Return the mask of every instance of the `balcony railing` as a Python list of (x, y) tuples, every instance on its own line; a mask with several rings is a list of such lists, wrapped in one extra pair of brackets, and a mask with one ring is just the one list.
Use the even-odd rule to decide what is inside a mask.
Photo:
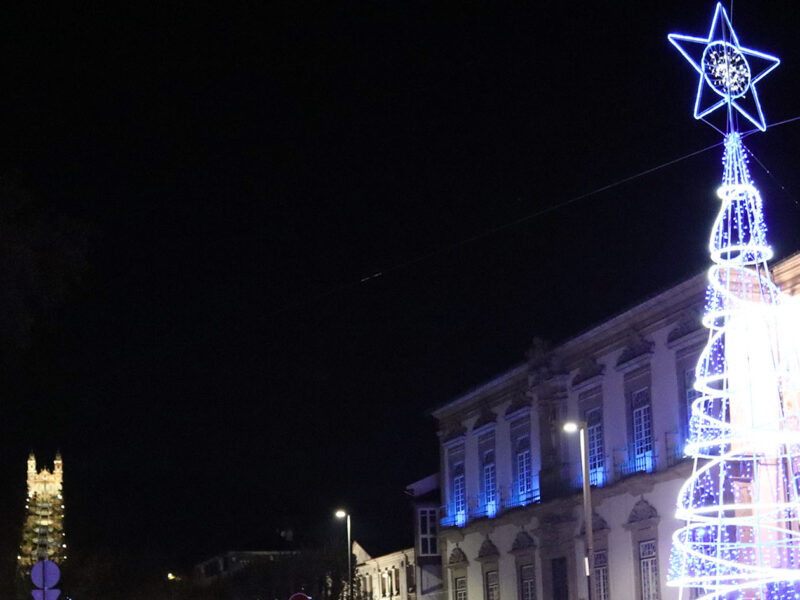
[(540, 502), (540, 490), (537, 484), (529, 490), (520, 490), (518, 485), (512, 485), (503, 499), (503, 508), (512, 508), (524, 506), (531, 504)]
[(440, 507), (440, 522), (442, 527), (464, 527), (469, 520), (479, 518), (494, 518), (506, 510), (521, 507), (540, 502), (540, 491), (538, 486), (526, 491), (520, 491), (515, 484), (514, 486), (502, 488), (499, 492), (492, 495), (479, 494), (470, 498), (467, 506), (457, 508), (453, 503)]
[(474, 518), (485, 517), (494, 518), (500, 512), (500, 495), (496, 492), (491, 494), (482, 493), (477, 495), (474, 499), (474, 502), (470, 503), (470, 517), (476, 517)]
[(684, 452), (686, 442), (681, 435), (671, 433), (667, 435), (666, 443), (667, 449), (667, 463), (669, 467), (673, 466), (689, 458)]
[(653, 450), (647, 452), (635, 455), (629, 459), (617, 464), (618, 477), (623, 478), (639, 473), (650, 473), (654, 471), (656, 467), (656, 456)]
[(467, 513), (466, 506), (457, 507), (452, 502), (451, 504), (442, 506), (440, 510), (440, 522), (442, 527), (463, 527), (467, 521)]
[[(589, 470), (590, 487), (602, 487), (608, 484), (609, 482), (608, 472), (605, 466), (600, 467), (596, 467)], [(582, 490), (583, 482), (582, 474), (579, 473), (572, 481), (572, 487), (578, 490)]]

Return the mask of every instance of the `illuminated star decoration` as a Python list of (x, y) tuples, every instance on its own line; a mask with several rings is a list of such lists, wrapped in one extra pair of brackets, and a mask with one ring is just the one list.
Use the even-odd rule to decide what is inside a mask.
[[(762, 131), (767, 129), (755, 84), (779, 65), (781, 61), (776, 57), (741, 46), (726, 12), (721, 3), (717, 3), (708, 36), (704, 38), (669, 33), (668, 38), (700, 75), (693, 116), (699, 120), (727, 103)], [(733, 112), (728, 110), (730, 120)]]

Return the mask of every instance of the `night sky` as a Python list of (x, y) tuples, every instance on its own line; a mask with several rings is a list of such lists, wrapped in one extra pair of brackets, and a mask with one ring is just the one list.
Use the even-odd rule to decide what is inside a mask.
[[(697, 75), (666, 39), (667, 32), (705, 35), (713, 12), (713, 2), (665, 1), (490, 3), (459, 2), (269, 3), (177, 3), (173, 8), (79, 3), (31, 4), (0, 19), (2, 86), (0, 177), (24, 187), (48, 214), (64, 218), (84, 233), (86, 253), (80, 281), (33, 326), (30, 342), (6, 357), (0, 401), (0, 534), (12, 549), (22, 511), (26, 455), (31, 449), (49, 461), (57, 447), (64, 454), (67, 534), (75, 552), (116, 551), (154, 571), (183, 568), (228, 549), (270, 549), (277, 529), (290, 527), (309, 544), (339, 527), (331, 512), (342, 504), (353, 512), (354, 537), (374, 554), (412, 543), (404, 486), (437, 470), (439, 452), (430, 410), (523, 360), (533, 336), (560, 341), (703, 269), (721, 169), (720, 147), (543, 214), (537, 213), (717, 143), (720, 134), (691, 118)], [(732, 18), (743, 45), (779, 55), (784, 63), (757, 86), (769, 123), (800, 116), (800, 4), (736, 0)], [(780, 256), (800, 249), (800, 120), (745, 139), (770, 174), (753, 161), (751, 171), (765, 199), (771, 241)]]

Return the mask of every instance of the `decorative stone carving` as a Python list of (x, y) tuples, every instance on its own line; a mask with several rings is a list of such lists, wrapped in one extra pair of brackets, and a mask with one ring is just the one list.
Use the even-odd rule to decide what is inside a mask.
[(522, 529), (515, 538), (511, 548), (511, 552), (513, 553), (531, 549), (535, 547), (535, 542), (531, 535)]
[(487, 536), (484, 540), (479, 550), (477, 559), (478, 558), (479, 560), (484, 559), (495, 558), (499, 556), (499, 552), (497, 548), (493, 542)]
[(583, 359), (579, 365), (578, 372), (572, 380), (572, 386), (576, 386), (585, 381), (594, 377), (602, 374), (604, 370), (604, 365), (599, 363), (592, 357)]
[(505, 412), (505, 416), (511, 415), (525, 408), (530, 409), (531, 405), (531, 400), (524, 392), (516, 397), (506, 410)]
[(526, 354), (528, 361), (532, 385), (536, 385), (550, 379), (556, 375), (564, 374), (565, 370), (562, 359), (551, 351), (549, 342), (537, 337), (533, 339), (530, 349)]
[(447, 430), (442, 434), (441, 438), (443, 445), (465, 434), (467, 430), (462, 426), (458, 426)]
[(473, 426), (473, 430), (476, 430), (488, 424), (496, 422), (497, 414), (488, 409), (483, 409), (481, 413)]
[[(608, 530), (609, 528), (604, 518), (593, 511), (592, 514), (592, 528), (593, 532)], [(586, 529), (586, 525), (584, 521), (581, 528), (580, 534), (585, 536)]]
[(449, 557), (448, 562), (448, 567), (458, 566), (462, 565), (468, 562), (465, 553), (457, 545), (452, 551)]
[(658, 518), (659, 516), (655, 508), (642, 497), (634, 506), (629, 516), (627, 523), (630, 524), (648, 520), (651, 519)]
[(667, 338), (667, 342), (670, 343), (701, 328), (702, 326), (700, 314), (696, 310), (688, 309), (682, 312), (683, 313), (675, 328), (670, 331)]
[(618, 358), (617, 367), (638, 357), (652, 352), (654, 344), (652, 341), (648, 340), (635, 330), (631, 330), (628, 337), (628, 342), (625, 348)]

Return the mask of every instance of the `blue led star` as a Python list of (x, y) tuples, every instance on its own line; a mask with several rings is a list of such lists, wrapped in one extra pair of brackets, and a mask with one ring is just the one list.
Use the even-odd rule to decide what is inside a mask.
[(780, 64), (780, 60), (776, 57), (741, 46), (722, 3), (717, 3), (708, 36), (704, 38), (669, 33), (668, 39), (683, 55), (700, 75), (693, 116), (699, 120), (727, 103), (762, 131), (767, 129), (755, 84)]

